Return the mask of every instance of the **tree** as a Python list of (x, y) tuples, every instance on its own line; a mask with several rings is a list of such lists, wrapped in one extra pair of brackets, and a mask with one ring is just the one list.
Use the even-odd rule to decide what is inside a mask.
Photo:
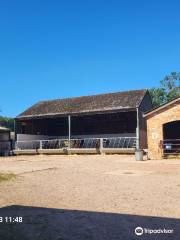
[(14, 131), (14, 119), (12, 118), (1, 116), (0, 117), (0, 126), (7, 127), (8, 128), (12, 131)]
[(158, 88), (154, 88), (150, 89), (150, 93), (152, 98), (153, 106), (156, 107), (160, 106), (160, 105), (172, 100), (179, 96), (180, 96), (180, 73), (174, 72), (173, 72), (169, 75), (165, 76), (165, 78), (164, 79), (160, 81), (160, 87)]

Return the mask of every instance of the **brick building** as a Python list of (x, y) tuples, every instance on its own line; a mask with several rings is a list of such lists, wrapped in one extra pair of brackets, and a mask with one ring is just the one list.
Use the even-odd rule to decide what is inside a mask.
[(172, 156), (179, 157), (180, 155), (180, 97), (176, 99), (153, 110), (149, 112), (144, 115), (147, 121), (147, 130), (148, 150), (150, 159), (160, 159), (165, 157)]

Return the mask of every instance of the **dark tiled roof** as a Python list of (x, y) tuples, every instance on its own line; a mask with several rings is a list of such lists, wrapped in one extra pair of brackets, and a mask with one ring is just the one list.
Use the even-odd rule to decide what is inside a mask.
[(41, 101), (31, 107), (19, 115), (17, 118), (30, 117), (34, 117), (52, 115), (60, 114), (64, 115), (76, 113), (100, 112), (111, 110), (126, 109), (130, 109), (138, 107), (147, 91), (148, 90), (132, 90), (134, 91), (129, 91), (112, 93), (96, 95), (71, 98), (51, 100), (49, 101)]

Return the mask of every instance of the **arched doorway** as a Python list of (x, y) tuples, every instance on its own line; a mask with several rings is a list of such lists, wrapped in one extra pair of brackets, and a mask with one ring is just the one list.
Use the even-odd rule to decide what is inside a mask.
[(163, 145), (164, 155), (173, 154), (180, 154), (180, 120), (177, 121), (169, 122), (163, 125)]

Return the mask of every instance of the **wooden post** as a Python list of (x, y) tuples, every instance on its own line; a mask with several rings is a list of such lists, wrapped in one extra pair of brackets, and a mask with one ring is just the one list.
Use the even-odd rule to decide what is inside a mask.
[(70, 145), (71, 138), (71, 117), (72, 116), (68, 115), (68, 136), (69, 148), (70, 150), (71, 144)]
[(42, 149), (42, 140), (40, 140), (40, 149)]
[(100, 154), (103, 154), (103, 138), (100, 138)]
[(16, 120), (14, 118), (14, 140), (17, 141), (17, 133)]
[(139, 110), (140, 109), (136, 108), (137, 118), (137, 122), (136, 135), (136, 149), (139, 150), (140, 148), (140, 138), (139, 125)]

